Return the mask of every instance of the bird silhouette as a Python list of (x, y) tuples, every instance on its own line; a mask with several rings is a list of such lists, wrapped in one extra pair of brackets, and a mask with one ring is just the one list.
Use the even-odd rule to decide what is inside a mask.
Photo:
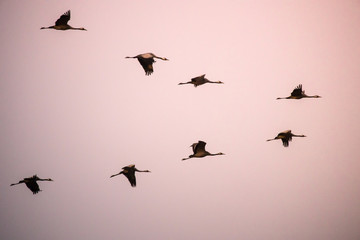
[(311, 98), (318, 98), (322, 97), (317, 95), (311, 96), (309, 96), (304, 93), (306, 92), (302, 90), (302, 86), (301, 84), (299, 85), (294, 89), (289, 97), (285, 97), (281, 98), (282, 97), (277, 98), (277, 100), (282, 99), (294, 99)]
[(125, 175), (129, 181), (132, 187), (136, 187), (136, 181), (135, 172), (151, 172), (148, 170), (137, 170), (139, 169), (135, 168), (135, 165), (131, 164), (133, 165), (129, 165), (122, 168), (123, 170), (117, 174), (111, 175), (110, 178), (114, 177), (121, 174)]
[(53, 180), (49, 178), (47, 179), (42, 179), (37, 176), (38, 175), (34, 175), (31, 177), (25, 178), (17, 183), (12, 184), (9, 186), (12, 186), (20, 184), (25, 183), (28, 188), (34, 193), (32, 194), (36, 194), (40, 191), (41, 191), (38, 184), (37, 185), (37, 181), (53, 181)]
[(139, 62), (143, 68), (144, 70), (146, 75), (151, 75), (153, 72), (153, 63), (157, 61), (154, 60), (154, 58), (160, 59), (166, 61), (170, 60), (168, 59), (163, 57), (159, 57), (152, 53), (143, 53), (145, 54), (140, 54), (136, 56), (132, 57), (127, 56), (126, 58), (137, 58)]
[(194, 154), (190, 155), (188, 158), (184, 158), (181, 160), (186, 160), (192, 158), (201, 158), (207, 156), (225, 155), (225, 154), (220, 152), (218, 153), (213, 154), (206, 151), (205, 148), (206, 142), (202, 141), (198, 141), (198, 143), (194, 143), (189, 147), (192, 147)]
[(45, 27), (41, 27), (41, 29), (47, 29), (64, 30), (85, 30), (86, 32), (86, 29), (82, 27), (81, 28), (77, 28), (71, 27), (71, 26), (67, 24), (70, 19), (70, 10), (67, 11), (67, 12), (62, 15), (61, 16), (57, 21), (56, 21), (54, 26)]
[(291, 130), (288, 130), (281, 132), (273, 139), (269, 139), (266, 141), (278, 140), (276, 139), (281, 139), (284, 147), (288, 147), (289, 145), (289, 141), (292, 141), (292, 137), (307, 137), (304, 135), (296, 135), (292, 133), (291, 134)]
[(207, 83), (211, 83), (222, 84), (224, 83), (220, 81), (211, 81), (206, 78), (205, 79), (205, 74), (202, 75), (191, 79), (191, 81), (177, 84), (180, 85), (189, 84), (193, 84), (195, 88), (196, 87), (203, 84)]

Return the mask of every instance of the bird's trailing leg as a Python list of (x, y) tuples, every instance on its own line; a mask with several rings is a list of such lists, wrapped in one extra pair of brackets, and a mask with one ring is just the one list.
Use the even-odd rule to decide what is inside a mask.
[(14, 183), (9, 186), (12, 186), (17, 185), (25, 182), (23, 181), (19, 181), (18, 183)]
[(115, 174), (110, 176), (110, 178), (114, 177), (123, 173), (124, 172), (119, 172), (121, 173)]

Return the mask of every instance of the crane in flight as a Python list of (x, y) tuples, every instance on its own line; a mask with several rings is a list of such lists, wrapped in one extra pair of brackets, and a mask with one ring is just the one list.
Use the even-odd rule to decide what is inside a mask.
[(41, 27), (41, 29), (47, 29), (64, 30), (82, 30), (87, 31), (86, 29), (82, 27), (78, 28), (73, 27), (67, 24), (70, 19), (70, 10), (69, 10), (62, 15), (60, 17), (55, 23), (55, 25), (47, 27)]
[(177, 85), (192, 84), (193, 84), (195, 88), (196, 87), (200, 85), (202, 85), (206, 83), (212, 83), (219, 84), (223, 84), (223, 82), (219, 81), (211, 81), (206, 78), (205, 79), (205, 74), (202, 75), (197, 77), (192, 78), (191, 81), (187, 82), (180, 83)]
[(114, 177), (121, 174), (125, 175), (129, 181), (132, 187), (136, 187), (136, 181), (135, 172), (151, 172), (148, 170), (138, 170), (135, 166), (134, 164), (130, 165), (129, 165), (122, 168), (123, 170), (120, 172), (116, 174), (110, 176), (110, 178)]
[(160, 59), (166, 61), (170, 60), (164, 57), (159, 57), (152, 53), (143, 53), (145, 54), (140, 54), (133, 57), (130, 57), (128, 56), (124, 58), (137, 58), (144, 70), (146, 75), (151, 75), (153, 72), (153, 63), (157, 62), (153, 59), (155, 58)]
[(311, 98), (320, 98), (322, 97), (317, 95), (311, 96), (306, 95), (304, 90), (302, 90), (302, 86), (301, 84), (299, 85), (294, 89), (289, 97), (278, 97), (277, 100), (282, 99), (294, 99)]
[(201, 158), (207, 156), (225, 155), (225, 154), (221, 152), (213, 154), (205, 150), (205, 148), (206, 142), (202, 141), (198, 141), (197, 143), (193, 143), (190, 147), (192, 147), (193, 151), (194, 154), (190, 155), (188, 158), (184, 158), (181, 160), (187, 160), (191, 158)]
[(292, 137), (307, 137), (304, 135), (296, 135), (291, 132), (291, 130), (285, 130), (287, 131), (280, 132), (276, 137), (272, 139), (268, 139), (267, 141), (278, 140), (276, 139), (281, 139), (284, 147), (288, 147), (289, 145), (289, 141), (292, 141)]
[(49, 178), (45, 179), (42, 179), (37, 176), (38, 175), (33, 175), (32, 177), (24, 178), (24, 179), (19, 181), (18, 183), (14, 183), (9, 186), (12, 186), (20, 184), (25, 183), (28, 188), (34, 193), (32, 194), (36, 194), (41, 191), (38, 184), (37, 185), (37, 181), (53, 181), (53, 180)]

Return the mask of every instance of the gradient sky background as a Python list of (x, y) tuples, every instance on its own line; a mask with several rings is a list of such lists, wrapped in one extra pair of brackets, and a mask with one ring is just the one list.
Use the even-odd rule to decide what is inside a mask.
[[(360, 73), (360, 1), (223, 1), (188, 0), (178, 1), (85, 1), (1, 0), (0, 5), (0, 105), (1, 157), (0, 180), (0, 239), (28, 240), (99, 239), (194, 239), (301, 240), (305, 239), (328, 240), (360, 240), (360, 109), (359, 105)], [(136, 59), (124, 59), (144, 52), (151, 52), (171, 60), (166, 62), (159, 60), (155, 63), (153, 75), (147, 77)], [(86, 27), (88, 31), (68, 31), (40, 30), (40, 27), (53, 25), (60, 15), (70, 9), (72, 16), (69, 24), (74, 27)], [(192, 153), (190, 145), (199, 140), (207, 141), (207, 151), (215, 153), (221, 151), (227, 155), (180, 161)], [(132, 188), (124, 176), (108, 178), (130, 164), (136, 164), (138, 169), (150, 169), (152, 173), (137, 173), (137, 188)], [(34, 195), (24, 185), (8, 186), (34, 174), (55, 182), (40, 182), (41, 193)], [(265, 142), (287, 128), (307, 138), (294, 138), (289, 148), (284, 148), (280, 141)], [(307, 94), (323, 96), (319, 99), (287, 100), (276, 101), (276, 97), (287, 97), (298, 84), (302, 84)], [(205, 73), (209, 80), (224, 81), (224, 85), (207, 84), (196, 88), (190, 85), (176, 85)]]

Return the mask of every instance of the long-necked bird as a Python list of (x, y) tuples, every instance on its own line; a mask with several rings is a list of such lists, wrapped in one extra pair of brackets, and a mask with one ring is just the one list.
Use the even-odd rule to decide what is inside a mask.
[(70, 19), (70, 10), (67, 11), (67, 12), (62, 15), (61, 16), (55, 23), (55, 25), (47, 27), (41, 27), (41, 29), (47, 29), (64, 30), (82, 30), (86, 31), (86, 29), (82, 27), (80, 28), (76, 28), (69, 25), (68, 26), (68, 22)]
[(135, 187), (136, 185), (136, 181), (135, 172), (151, 172), (148, 170), (137, 170), (139, 169), (135, 168), (135, 165), (131, 164), (133, 165), (129, 165), (122, 168), (123, 170), (120, 172), (116, 174), (110, 176), (110, 178), (114, 177), (121, 174), (125, 175), (129, 181), (132, 187)]
[(40, 191), (41, 191), (38, 184), (37, 185), (37, 181), (53, 181), (53, 180), (49, 178), (45, 179), (42, 179), (37, 176), (38, 175), (34, 175), (31, 177), (25, 178), (17, 183), (12, 184), (9, 186), (12, 186), (20, 184), (25, 183), (28, 188), (34, 193), (32, 194), (36, 194)]
[(307, 137), (304, 135), (296, 135), (291, 132), (291, 130), (285, 130), (287, 131), (280, 132), (276, 137), (272, 139), (268, 139), (267, 141), (278, 140), (276, 139), (281, 139), (284, 147), (288, 147), (289, 145), (289, 141), (292, 141), (292, 137)]
[(202, 75), (191, 79), (191, 81), (177, 84), (180, 85), (189, 84), (193, 84), (195, 88), (196, 87), (203, 84), (208, 83), (223, 84), (223, 82), (219, 81), (211, 81), (206, 78), (205, 79), (205, 74)]
[(153, 63), (157, 61), (154, 60), (154, 58), (160, 59), (166, 61), (170, 60), (164, 57), (159, 57), (152, 53), (143, 53), (145, 54), (140, 54), (136, 56), (132, 57), (127, 56), (126, 58), (137, 58), (139, 62), (143, 68), (145, 72), (146, 75), (150, 75), (152, 74), (154, 70), (153, 69)]
[(188, 158), (184, 158), (181, 160), (186, 160), (192, 158), (201, 158), (207, 156), (214, 156), (219, 155), (223, 155), (225, 154), (221, 152), (213, 154), (206, 151), (205, 148), (206, 142), (202, 141), (198, 141), (198, 143), (194, 143), (189, 147), (192, 147), (194, 154), (190, 155)]
[(322, 97), (317, 95), (311, 96), (309, 96), (304, 93), (306, 92), (302, 90), (302, 86), (301, 84), (299, 85), (294, 89), (289, 97), (285, 97), (281, 98), (282, 97), (277, 98), (277, 100), (282, 99), (294, 99), (311, 98), (318, 98)]

